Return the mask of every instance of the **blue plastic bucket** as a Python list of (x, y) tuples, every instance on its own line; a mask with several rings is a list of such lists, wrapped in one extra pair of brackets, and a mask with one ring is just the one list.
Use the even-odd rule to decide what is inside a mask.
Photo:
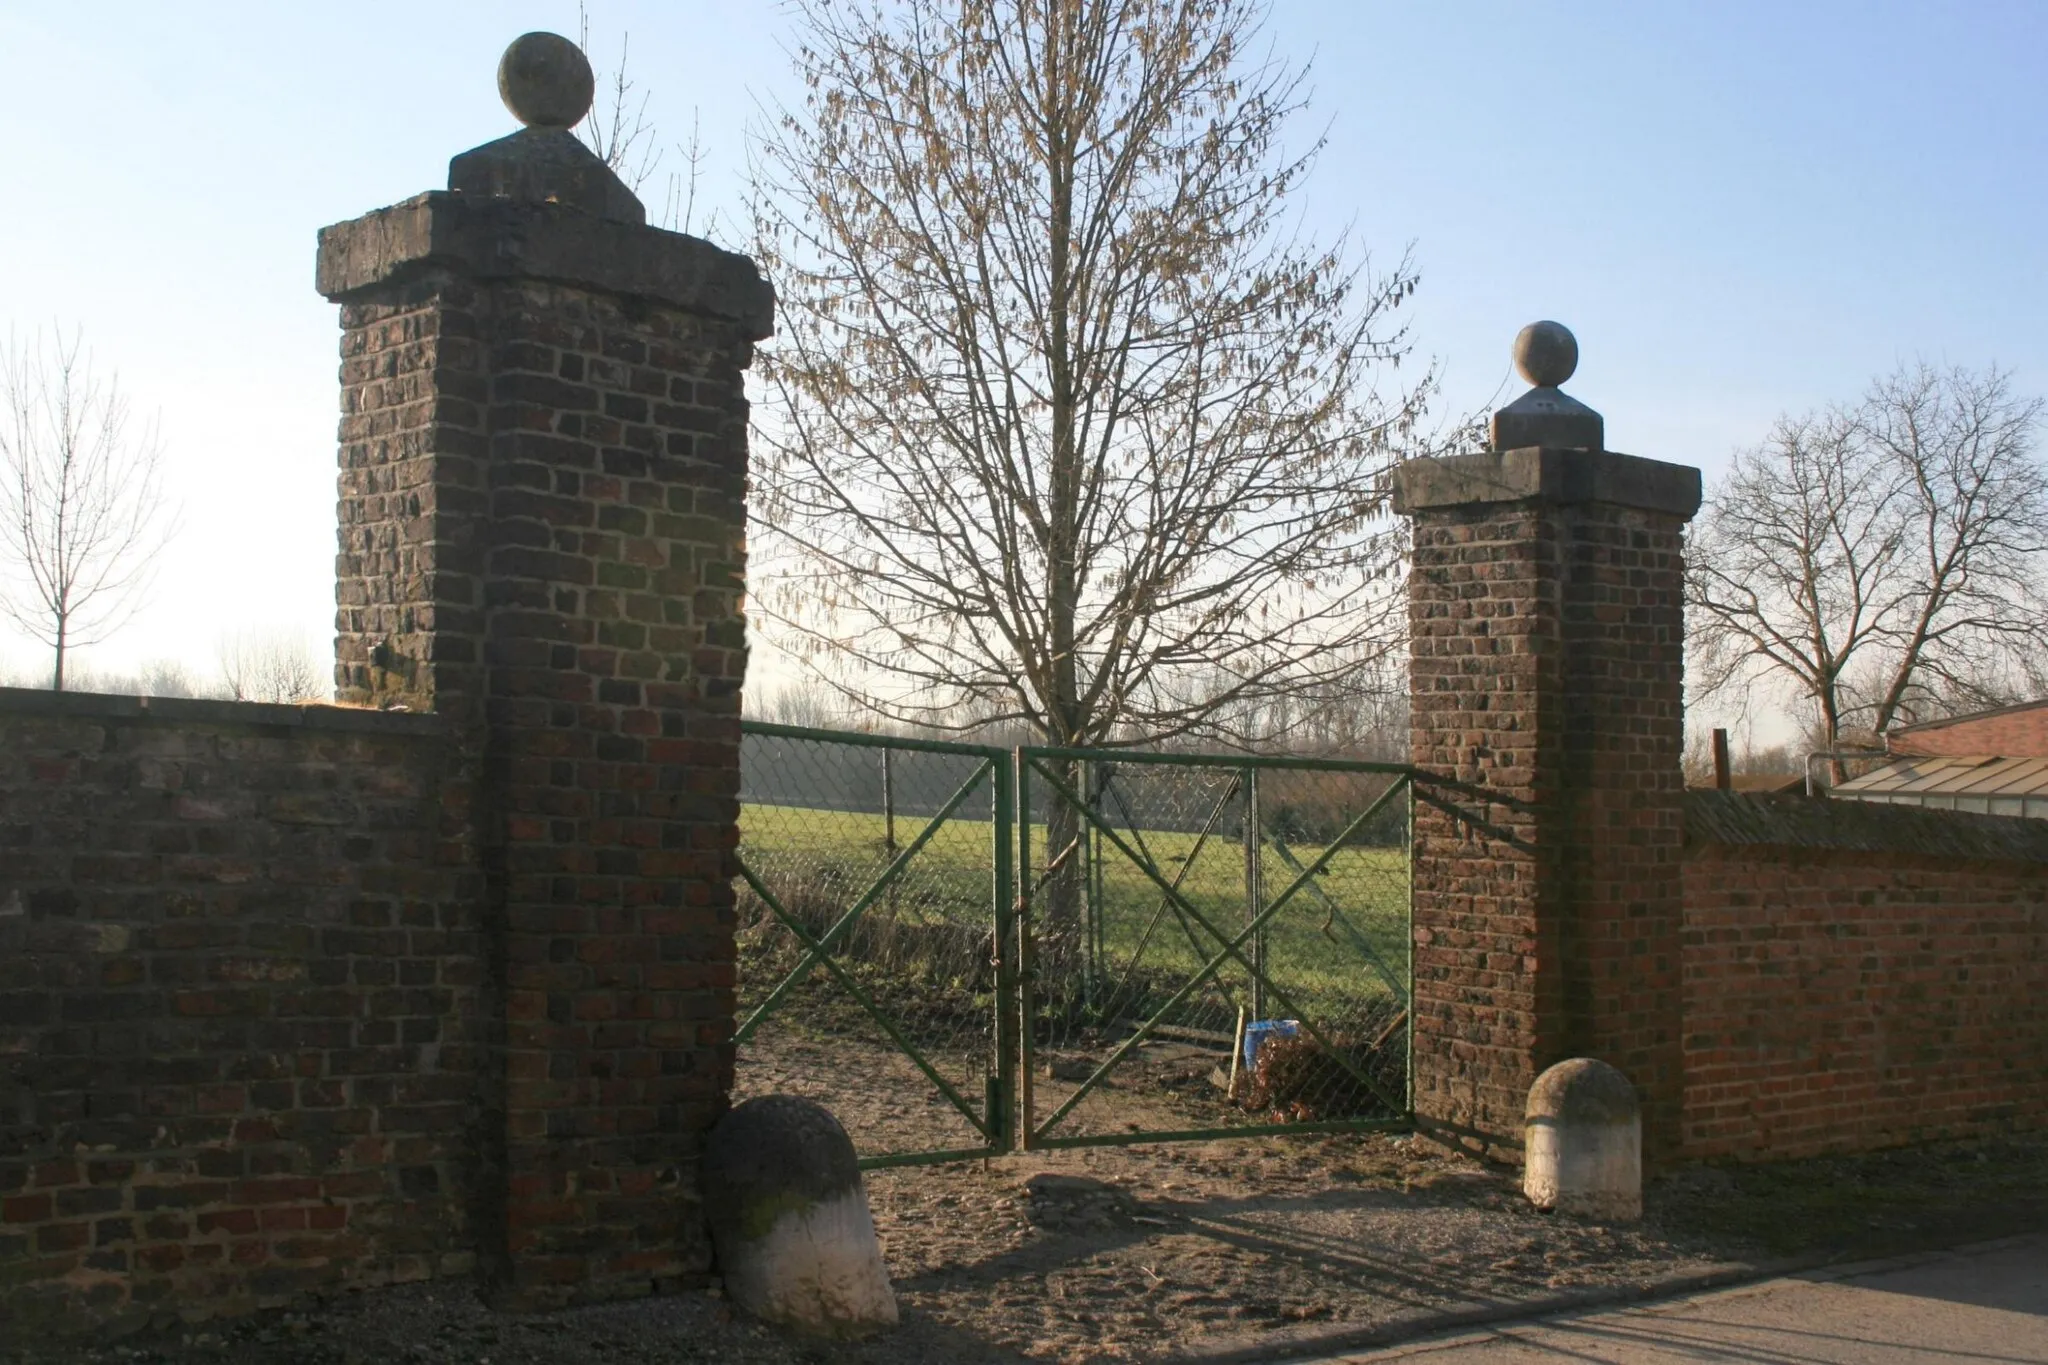
[(1258, 1049), (1268, 1038), (1296, 1036), (1300, 1031), (1299, 1021), (1290, 1019), (1255, 1020), (1246, 1025), (1243, 1044), (1243, 1064), (1247, 1074), (1255, 1069)]

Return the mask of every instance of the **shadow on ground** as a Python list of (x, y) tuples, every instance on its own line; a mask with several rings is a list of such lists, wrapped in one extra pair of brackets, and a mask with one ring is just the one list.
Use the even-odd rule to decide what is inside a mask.
[(64, 1348), (0, 1340), (0, 1365), (185, 1365), (231, 1361), (253, 1365), (583, 1365), (705, 1361), (750, 1365), (1139, 1361), (1231, 1357), (1365, 1334), (1408, 1334), (1451, 1319), (1608, 1295), (1630, 1297), (1683, 1278), (1737, 1273), (1787, 1257), (1854, 1259), (1993, 1237), (2048, 1226), (2048, 1138), (1962, 1144), (1767, 1166), (1694, 1167), (1655, 1184), (1644, 1223), (1628, 1228), (1584, 1224), (1535, 1213), (1519, 1196), (1513, 1174), (1384, 1134), (1027, 1154), (981, 1163), (870, 1173), (870, 1194), (905, 1316), (900, 1330), (869, 1343), (803, 1343), (738, 1319), (710, 1293), (513, 1318), (489, 1312), (465, 1284), (418, 1285), (348, 1294), (233, 1321), (183, 1326), (106, 1345)]

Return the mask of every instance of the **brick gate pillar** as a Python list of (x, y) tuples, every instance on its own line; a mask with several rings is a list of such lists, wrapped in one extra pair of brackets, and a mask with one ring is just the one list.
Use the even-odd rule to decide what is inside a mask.
[(1412, 760), (1419, 770), (1414, 852), (1415, 1102), (1419, 1122), (1469, 1147), (1519, 1161), (1526, 1092), (1543, 1068), (1571, 1056), (1593, 1056), (1620, 1068), (1643, 1094), (1646, 1156), (1676, 1147), (1680, 1096), (1683, 596), (1682, 530), (1701, 500), (1698, 470), (1605, 451), (1602, 418), (1557, 389), (1576, 367), (1577, 343), (1557, 323), (1535, 323), (1516, 339), (1516, 362), (1535, 388), (1493, 416), (1491, 451), (1406, 463), (1395, 470), (1394, 507), (1414, 519), (1410, 588)]
[(641, 203), (569, 130), (590, 103), (591, 69), (570, 42), (530, 34), (507, 49), (499, 89), (525, 129), (453, 158), (448, 186), (321, 232), (317, 287), (343, 308), (336, 690), (342, 702), (443, 713), (457, 728), (476, 791), (472, 830), (486, 870), (487, 975), (499, 1046), (479, 1106), (477, 1179), (482, 1261), (506, 1301), (533, 1305), (649, 1293), (702, 1274), (710, 1258), (696, 1203), (697, 1152), (730, 1092), (739, 707), (746, 652), (742, 605), (747, 444), (743, 371), (771, 324), (772, 294), (749, 259), (647, 224)]

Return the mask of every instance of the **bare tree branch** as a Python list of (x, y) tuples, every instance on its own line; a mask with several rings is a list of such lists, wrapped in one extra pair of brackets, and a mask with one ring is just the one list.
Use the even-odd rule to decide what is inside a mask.
[[(665, 162), (655, 128), (646, 118), (651, 92), (641, 91), (629, 74), (630, 33), (621, 32), (617, 66), (596, 76), (599, 97), (578, 130), (585, 143), (637, 195)], [(714, 238), (719, 234), (720, 214), (715, 206), (700, 225), (697, 218), (699, 194), (710, 155), (701, 138), (699, 108), (692, 106), (689, 136), (672, 146), (682, 170), (667, 174), (657, 222), (668, 230)], [(590, 27), (587, 7), (579, 2), (579, 44), (587, 54), (590, 49)]]
[(765, 543), (757, 604), (849, 690), (892, 721), (949, 728), (1022, 721), (1055, 743), (1134, 743), (1194, 734), (1237, 744), (1273, 738), (1246, 728), (1296, 722), (1369, 678), (1401, 641), (1400, 537), (1385, 509), (1386, 469), (1414, 446), (1430, 374), (1404, 389), (1389, 382), (1409, 343), (1390, 315), (1417, 287), (1409, 262), (1374, 277), (1343, 241), (1319, 248), (1292, 229), (1285, 206), (1312, 170), (1321, 141), (1290, 152), (1281, 139), (1303, 102), (1302, 74), (1255, 50), (1264, 7), (1249, 0), (912, 0), (886, 9), (800, 0), (799, 65), (811, 95), (755, 146), (755, 250), (778, 285), (780, 330), (762, 365), (770, 408), (758, 472)]
[[(621, 32), (618, 65), (598, 78), (598, 97), (577, 130), (586, 144), (636, 195), (658, 167), (662, 155), (646, 116), (650, 92), (641, 91), (635, 98), (636, 84), (628, 75), (630, 34)], [(590, 50), (590, 24), (586, 6), (579, 2), (579, 47), (587, 54)]]

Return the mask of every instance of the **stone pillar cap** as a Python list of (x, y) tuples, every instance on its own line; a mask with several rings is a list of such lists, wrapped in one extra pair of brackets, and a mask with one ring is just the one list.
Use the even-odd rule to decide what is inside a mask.
[(452, 269), (475, 279), (541, 278), (651, 301), (730, 320), (755, 341), (772, 332), (774, 294), (752, 260), (695, 237), (544, 205), (434, 191), (320, 231), (316, 288), (330, 299), (343, 302), (362, 292), (420, 276), (436, 269)]
[(1529, 501), (1553, 503), (1607, 503), (1691, 519), (1701, 505), (1702, 485), (1699, 469), (1606, 451), (1602, 416), (1556, 387), (1575, 372), (1578, 356), (1577, 340), (1561, 323), (1542, 320), (1522, 328), (1513, 345), (1516, 367), (1535, 387), (1493, 415), (1489, 451), (1408, 461), (1394, 466), (1391, 479), (1392, 509), (1405, 516), (1440, 509)]
[(1516, 337), (1512, 352), (1517, 368), (1533, 388), (1492, 415), (1490, 447), (1496, 451), (1529, 448), (1602, 450), (1604, 446), (1604, 421), (1599, 413), (1563, 392), (1560, 387), (1575, 372), (1579, 353), (1575, 336), (1561, 323), (1545, 320), (1526, 325)]
[(471, 199), (564, 205), (611, 221), (645, 225), (645, 207), (610, 167), (569, 131), (590, 111), (595, 81), (587, 58), (574, 43), (556, 34), (535, 31), (516, 38), (502, 55), (497, 74), (498, 91), (507, 108), (526, 126), (518, 132), (460, 154), (450, 161), (448, 189)]
[(1702, 496), (1701, 474), (1698, 468), (1602, 450), (1530, 447), (1406, 461), (1392, 469), (1392, 507), (1399, 514), (1412, 515), (1438, 509), (1529, 501), (1559, 504), (1600, 503), (1635, 508), (1689, 519), (1698, 511)]

